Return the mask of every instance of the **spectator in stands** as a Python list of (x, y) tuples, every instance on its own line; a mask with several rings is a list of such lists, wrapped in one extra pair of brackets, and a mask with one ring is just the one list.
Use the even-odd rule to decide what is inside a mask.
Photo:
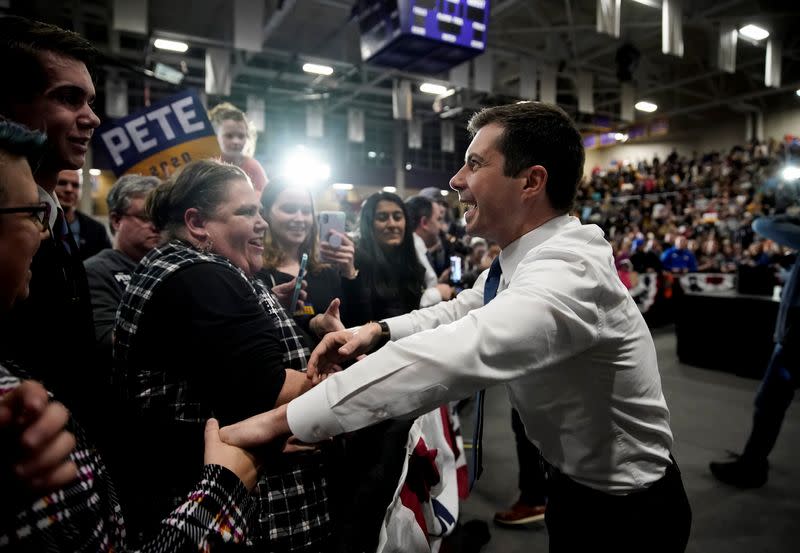
[[(113, 484), (101, 456), (63, 406), (48, 397), (47, 391), (37, 382), (25, 380), (26, 372), (16, 365), (0, 366), (0, 486), (4, 492), (0, 504), (0, 550), (41, 552), (46, 551), (126, 551), (126, 530)], [(216, 420), (209, 420), (205, 428), (204, 466), (200, 478), (183, 491), (192, 490), (170, 515), (162, 520), (145, 545), (148, 552), (179, 552), (224, 543), (242, 543), (246, 535), (248, 515), (253, 510), (246, 491), (254, 486), (257, 468), (254, 458), (245, 451), (220, 442)], [(8, 122), (0, 122), (0, 317), (5, 317), (12, 304), (28, 295), (29, 268), (42, 236), (48, 227), (49, 204), (41, 202), (27, 158), (35, 162), (40, 156), (45, 137)]]
[(72, 170), (64, 170), (59, 172), (55, 192), (60, 204), (63, 209), (65, 218), (75, 241), (78, 246), (81, 258), (85, 260), (103, 250), (111, 247), (111, 243), (104, 225), (78, 210), (82, 188), (78, 171)]
[[(791, 403), (800, 378), (800, 258), (799, 254), (784, 284), (775, 331), (775, 347), (755, 399), (752, 430), (742, 453), (731, 461), (710, 463), (710, 470), (717, 479), (740, 488), (751, 488), (763, 486), (767, 482), (769, 467), (768, 458), (777, 440), (786, 411)], [(795, 250), (800, 250), (800, 218), (788, 215), (758, 218), (753, 225), (755, 232)]]
[(260, 163), (252, 157), (255, 147), (256, 131), (243, 112), (227, 101), (217, 105), (209, 111), (209, 118), (216, 133), (220, 148), (222, 152), (221, 160), (241, 167), (250, 178), (256, 191), (260, 193), (269, 184), (269, 180)]
[(630, 260), (633, 266), (633, 270), (638, 273), (653, 272), (660, 272), (662, 269), (660, 258), (660, 245), (659, 241), (649, 236), (647, 241), (631, 255)]
[(334, 310), (342, 309), (343, 321), (350, 322), (346, 317), (347, 299), (342, 290), (352, 291), (353, 286), (346, 286), (358, 276), (355, 266), (355, 248), (353, 243), (344, 233), (337, 233), (340, 246), (334, 248), (327, 240), (320, 243), (319, 231), (312, 197), (307, 189), (293, 186), (283, 178), (272, 183), (262, 194), (263, 215), (269, 226), (264, 245), (264, 268), (255, 275), (271, 288), (286, 283), (294, 284), (299, 271), (301, 258), (304, 253), (308, 254), (307, 271), (304, 279), (307, 283), (302, 314), (295, 314), (295, 319), (303, 329), (315, 336), (322, 336), (328, 329), (317, 326), (328, 319), (322, 316), (331, 307), (333, 300), (345, 298), (343, 307), (338, 301), (332, 306)]
[[(49, 146), (37, 166), (34, 177), (39, 188), (39, 198), (50, 206), (50, 235), (42, 241), (31, 266), (30, 296), (19, 302), (0, 325), (0, 357), (20, 363), (71, 407), (84, 424), (95, 426), (108, 418), (102, 400), (106, 395), (99, 388), (101, 380), (94, 363), (85, 357), (94, 349), (94, 332), (88, 286), (80, 254), (55, 195), (59, 172), (66, 169), (77, 170), (83, 166), (93, 132), (101, 124), (91, 106), (96, 94), (90, 71), (97, 50), (81, 36), (54, 26), (14, 16), (0, 17), (0, 58), (4, 72), (14, 83), (0, 87), (0, 115), (35, 130), (46, 131)], [(42, 347), (42, 328), (58, 329), (47, 334), (47, 347)], [(98, 387), (86, 386), (87, 381), (98, 383)], [(77, 374), (83, 375), (80, 382), (73, 377)], [(72, 355), (77, 350), (85, 355)]]
[[(167, 241), (142, 258), (122, 299), (114, 331), (114, 379), (121, 394), (124, 411), (133, 423), (117, 437), (128, 465), (119, 472), (125, 475), (132, 522), (140, 530), (152, 529), (159, 519), (153, 514), (168, 507), (193, 480), (193, 465), (201, 449), (200, 436), (204, 422), (212, 414), (222, 422), (238, 420), (265, 408), (280, 405), (310, 388), (310, 382), (302, 372), (308, 353), (307, 345), (293, 331), (290, 320), (266, 287), (252, 276), (263, 266), (263, 241), (267, 226), (262, 218), (259, 197), (246, 174), (238, 167), (210, 160), (190, 162), (147, 197), (146, 208), (150, 219)], [(255, 546), (272, 550), (326, 551), (331, 530), (322, 455), (272, 456), (258, 486), (258, 523), (250, 535)], [(147, 461), (151, 450), (172, 452), (157, 466)], [(150, 448), (139, 446), (146, 435)]]
[(107, 199), (111, 232), (114, 238), (114, 248), (103, 250), (84, 262), (90, 290), (98, 358), (110, 371), (112, 356), (112, 334), (117, 310), (132, 273), (142, 258), (160, 242), (160, 235), (151, 222), (145, 208), (145, 201), (148, 194), (160, 184), (160, 179), (151, 176), (127, 175), (121, 177), (110, 190)]
[(698, 272), (718, 273), (722, 271), (722, 266), (724, 262), (724, 257), (719, 250), (719, 245), (716, 238), (709, 238), (702, 244), (702, 252), (698, 261)]
[(664, 251), (661, 257), (661, 262), (664, 270), (673, 273), (678, 273), (697, 272), (697, 264), (695, 256), (691, 251), (687, 249), (688, 241), (684, 236), (679, 235), (675, 240), (674, 246)]
[[(437, 275), (430, 263), (427, 254), (429, 250), (440, 243), (440, 237), (441, 227), (444, 216), (444, 207), (426, 197), (417, 195), (406, 200), (406, 209), (408, 213), (408, 224), (413, 231), (412, 235), (418, 260), (425, 270), (425, 288), (420, 303), (420, 307), (426, 307), (444, 301), (450, 300), (454, 295), (454, 289), (448, 284), (439, 282)], [(449, 267), (447, 273), (449, 276)]]

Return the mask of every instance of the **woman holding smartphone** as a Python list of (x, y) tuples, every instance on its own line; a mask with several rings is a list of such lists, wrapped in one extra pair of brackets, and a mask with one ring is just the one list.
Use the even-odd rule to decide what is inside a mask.
[[(307, 283), (303, 310), (295, 314), (295, 319), (301, 327), (320, 337), (326, 330), (319, 316), (329, 309), (337, 310), (340, 304), (331, 304), (336, 298), (340, 298), (342, 314), (347, 314), (349, 299), (343, 296), (342, 282), (355, 279), (358, 273), (354, 264), (354, 244), (344, 233), (333, 231), (340, 243), (339, 247), (334, 247), (326, 240), (321, 243), (312, 197), (307, 189), (289, 184), (286, 180), (279, 179), (272, 182), (262, 195), (263, 215), (269, 226), (264, 243), (264, 268), (256, 275), (270, 287), (291, 281), (299, 275), (303, 253), (308, 256), (303, 278)], [(347, 318), (341, 318), (347, 325)]]

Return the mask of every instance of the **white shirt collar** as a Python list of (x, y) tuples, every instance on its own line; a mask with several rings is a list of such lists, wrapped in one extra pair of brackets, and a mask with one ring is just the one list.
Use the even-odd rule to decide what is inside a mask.
[(49, 219), (49, 227), (53, 228), (55, 224), (58, 213), (58, 210), (63, 210), (56, 196), (48, 192), (40, 186), (37, 185), (38, 190), (39, 200), (49, 204), (51, 209)]
[(501, 283), (508, 283), (517, 267), (527, 253), (529, 251), (559, 233), (568, 226), (581, 226), (580, 221), (575, 217), (568, 215), (559, 215), (518, 238), (503, 249), (500, 254), (500, 263), (502, 271)]

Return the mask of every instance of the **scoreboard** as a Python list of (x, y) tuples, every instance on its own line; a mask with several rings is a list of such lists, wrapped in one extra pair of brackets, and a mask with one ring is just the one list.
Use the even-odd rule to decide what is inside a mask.
[(489, 14), (489, 0), (359, 0), (359, 20), (362, 60), (376, 64), (411, 71), (426, 73), (441, 73), (485, 51)]

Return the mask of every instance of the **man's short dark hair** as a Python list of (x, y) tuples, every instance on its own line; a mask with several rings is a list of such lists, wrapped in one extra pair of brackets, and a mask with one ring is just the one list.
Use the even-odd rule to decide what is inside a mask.
[(474, 115), (467, 126), (472, 137), (483, 127), (490, 124), (496, 124), (504, 128), (496, 147), (505, 157), (504, 175), (511, 177), (516, 176), (524, 169), (536, 165), (544, 166), (548, 174), (546, 193), (554, 209), (567, 213), (572, 208), (579, 182), (582, 177), (585, 155), (581, 135), (568, 115), (559, 106), (538, 102), (521, 102), (514, 104), (486, 108)]
[(423, 217), (430, 219), (433, 211), (432, 202), (429, 198), (423, 196), (417, 195), (406, 200), (405, 204), (408, 214), (409, 223), (412, 230), (416, 230)]
[(89, 41), (75, 33), (56, 26), (16, 16), (0, 17), (0, 56), (3, 72), (9, 80), (0, 89), (0, 113), (9, 115), (9, 111), (15, 103), (27, 101), (44, 91), (48, 83), (47, 76), (40, 55), (49, 52), (85, 63), (91, 75), (98, 52)]

